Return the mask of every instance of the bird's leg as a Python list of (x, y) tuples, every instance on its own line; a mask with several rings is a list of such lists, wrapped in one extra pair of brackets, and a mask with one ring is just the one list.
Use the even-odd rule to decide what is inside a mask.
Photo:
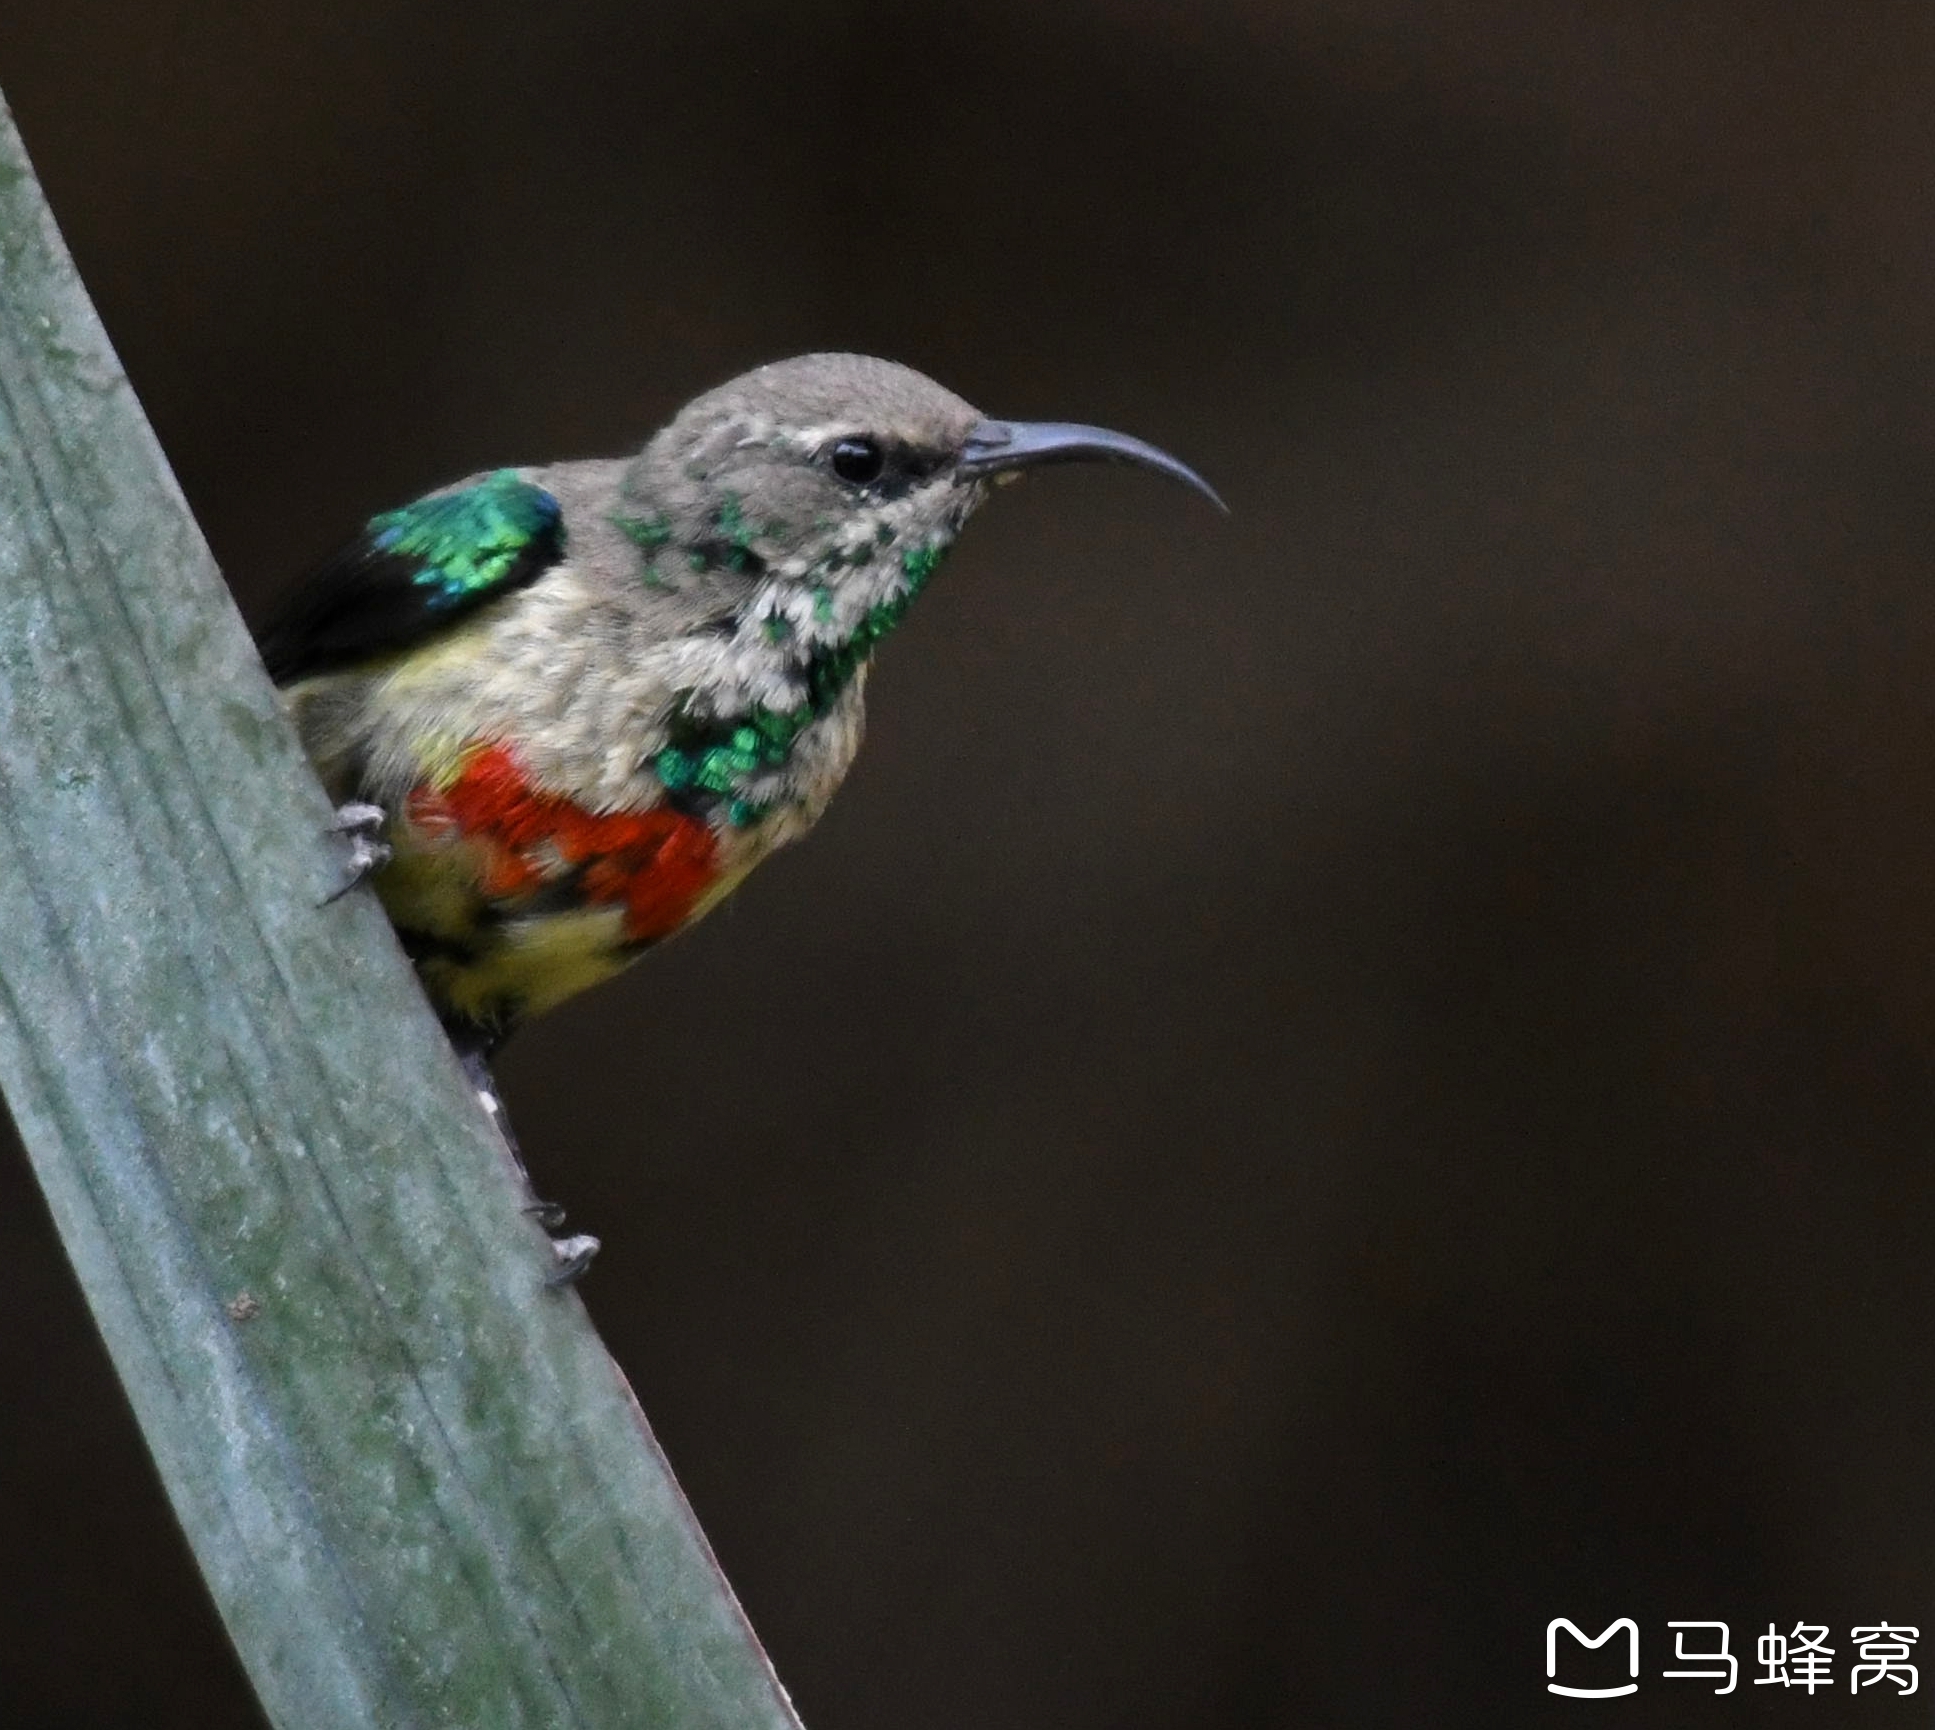
[(504, 1102), (488, 1063), (488, 1047), (465, 1040), (454, 1041), (463, 1068), (482, 1105), (502, 1139), (530, 1199), (524, 1209), (550, 1231), (563, 1224), (567, 1212), (561, 1205), (537, 1198)]
[[(497, 1042), (489, 1036), (466, 1028), (452, 1033), (452, 1042), (467, 1077), (495, 1126), (530, 1199), (524, 1208), (550, 1233), (561, 1226), (566, 1216), (563, 1206), (537, 1199), (503, 1100), (489, 1066), (489, 1055)], [(601, 1246), (599, 1238), (588, 1234), (576, 1234), (551, 1240), (559, 1264), (546, 1282), (557, 1286), (575, 1282), (585, 1271)]]
[(345, 836), (349, 842), (349, 874), (346, 880), (325, 898), (321, 905), (330, 905), (363, 883), (392, 858), (394, 850), (379, 837), (388, 814), (383, 807), (370, 802), (351, 800), (337, 807), (331, 832)]

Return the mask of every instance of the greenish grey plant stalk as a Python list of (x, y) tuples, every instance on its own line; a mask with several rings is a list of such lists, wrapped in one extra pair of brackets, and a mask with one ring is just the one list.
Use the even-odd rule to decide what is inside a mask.
[(6, 110), (0, 106), (0, 1080), (81, 1283), (215, 1600), (271, 1720), (285, 1730), (661, 1726), (796, 1730), (796, 1721), (618, 1371), (573, 1296), (545, 1288), (552, 1255), (378, 908), (366, 895), (320, 908), (343, 868), (323, 797), (60, 241)]

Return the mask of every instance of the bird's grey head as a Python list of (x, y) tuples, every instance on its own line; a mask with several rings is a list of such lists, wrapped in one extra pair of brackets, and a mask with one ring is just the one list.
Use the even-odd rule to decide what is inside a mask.
[(931, 379), (899, 364), (855, 354), (812, 354), (757, 368), (695, 399), (653, 438), (628, 472), (625, 491), (649, 542), (660, 542), (667, 562), (750, 578), (749, 592), (805, 585), (822, 611), (859, 616), (925, 576), (987, 492), (989, 480), (1054, 461), (1111, 460), (1157, 469), (1216, 497), (1194, 473), (1156, 448), (1104, 429), (1062, 423), (993, 421)]

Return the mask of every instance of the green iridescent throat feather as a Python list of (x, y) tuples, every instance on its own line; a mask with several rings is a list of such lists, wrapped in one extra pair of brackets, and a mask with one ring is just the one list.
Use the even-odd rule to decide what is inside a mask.
[(749, 827), (765, 814), (767, 806), (746, 797), (740, 789), (741, 778), (783, 765), (800, 733), (830, 709), (880, 640), (892, 631), (943, 559), (945, 547), (910, 548), (900, 556), (905, 585), (898, 595), (873, 607), (841, 644), (815, 652), (805, 664), (806, 701), (783, 713), (757, 705), (740, 716), (695, 718), (682, 714), (674, 721), (670, 739), (653, 760), (654, 769), (670, 793), (676, 796), (710, 795), (723, 802), (724, 815), (734, 827)]

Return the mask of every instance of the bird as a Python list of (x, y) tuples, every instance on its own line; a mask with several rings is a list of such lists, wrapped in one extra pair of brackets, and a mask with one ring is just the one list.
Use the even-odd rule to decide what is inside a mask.
[[(291, 592), (257, 643), (351, 848), (345, 892), (367, 881), (379, 899), (484, 1103), (517, 1153), (489, 1061), (518, 1026), (619, 971), (720, 904), (762, 860), (810, 832), (856, 759), (869, 666), (994, 486), (1048, 464), (1099, 460), (1141, 466), (1223, 502), (1196, 471), (1144, 440), (1081, 423), (992, 419), (915, 369), (861, 354), (815, 353), (760, 366), (692, 399), (631, 456), (491, 469), (379, 514)], [(582, 1272), (596, 1239), (561, 1243), (562, 1278)]]

